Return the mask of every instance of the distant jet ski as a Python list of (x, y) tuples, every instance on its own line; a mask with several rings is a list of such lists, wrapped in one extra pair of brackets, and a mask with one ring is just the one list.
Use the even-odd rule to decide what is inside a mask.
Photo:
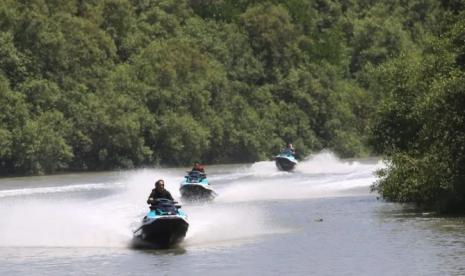
[(213, 190), (210, 185), (205, 174), (201, 172), (197, 171), (189, 171), (188, 174), (184, 178), (180, 185), (180, 192), (183, 200), (190, 201), (206, 201), (213, 200), (217, 194)]
[(181, 242), (186, 235), (189, 225), (186, 214), (181, 210), (181, 206), (170, 200), (166, 199), (157, 199), (150, 208), (151, 209), (143, 219), (142, 224), (138, 229), (134, 231), (133, 246), (137, 248), (168, 248)]
[(292, 171), (298, 163), (298, 162), (294, 155), (291, 151), (283, 151), (275, 157), (275, 163), (278, 169), (284, 171)]

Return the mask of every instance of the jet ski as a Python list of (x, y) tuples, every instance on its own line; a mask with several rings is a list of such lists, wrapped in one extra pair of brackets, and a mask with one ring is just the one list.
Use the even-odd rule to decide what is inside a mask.
[(283, 151), (275, 157), (275, 163), (278, 169), (284, 171), (291, 171), (294, 169), (298, 162), (294, 155), (291, 151)]
[(180, 185), (180, 191), (182, 199), (186, 201), (208, 201), (213, 200), (216, 196), (216, 194), (211, 187), (209, 183), (205, 174), (201, 172), (197, 171), (189, 171), (187, 175), (184, 178)]
[(181, 206), (175, 202), (167, 199), (157, 199), (152, 204), (148, 213), (142, 220), (142, 224), (138, 229), (134, 231), (133, 246), (137, 248), (148, 248), (152, 249), (167, 248), (180, 243), (186, 235), (189, 225), (187, 219), (187, 215), (181, 210)]

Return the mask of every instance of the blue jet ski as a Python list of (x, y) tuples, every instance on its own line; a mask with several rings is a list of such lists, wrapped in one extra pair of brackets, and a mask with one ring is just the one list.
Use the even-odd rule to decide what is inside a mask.
[(180, 243), (186, 235), (189, 225), (187, 220), (187, 216), (180, 208), (182, 207), (176, 203), (167, 199), (157, 199), (151, 206), (148, 214), (142, 219), (142, 224), (138, 229), (134, 231), (133, 246), (137, 248), (152, 248), (150, 249), (167, 248)]
[(197, 171), (189, 171), (188, 174), (184, 178), (180, 185), (180, 191), (182, 199), (188, 201), (206, 201), (213, 200), (216, 196), (216, 194), (211, 187), (209, 183), (205, 174), (201, 172)]
[(278, 169), (284, 171), (291, 171), (294, 169), (298, 162), (294, 155), (291, 151), (283, 151), (275, 157), (275, 163)]

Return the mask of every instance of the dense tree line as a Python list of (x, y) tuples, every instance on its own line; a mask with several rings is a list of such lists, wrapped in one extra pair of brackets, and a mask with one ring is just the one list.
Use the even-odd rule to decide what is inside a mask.
[(389, 200), (404, 202), (415, 202), (422, 207), (448, 213), (465, 213), (465, 7), (465, 3), (458, 1), (444, 1), (445, 17), (440, 21), (436, 31), (426, 40), (421, 51), (405, 53), (372, 70), (373, 79), (369, 87), (382, 92), (383, 98), (376, 113), (376, 122), (373, 127), (373, 144), (377, 146), (377, 150), (389, 154), (388, 167), (379, 173), (381, 178), (373, 187)]
[[(413, 173), (425, 178), (418, 167), (431, 174), (427, 185), (452, 186), (441, 191), (449, 197), (459, 195), (457, 184), (465, 169), (462, 163), (461, 104), (455, 97), (460, 97), (464, 56), (462, 6), (459, 0), (384, 0), (378, 1), (356, 0), (103, 0), (5, 0), (0, 2), (0, 175), (50, 173), (66, 170), (98, 170), (158, 164), (167, 165), (183, 165), (199, 159), (207, 163), (226, 162), (247, 162), (266, 159), (279, 150), (285, 142), (292, 141), (302, 156), (310, 152), (328, 148), (345, 157), (387, 153), (393, 160), (377, 188), (387, 199), (418, 202), (418, 195), (408, 194), (398, 185), (405, 185), (409, 191), (420, 182), (412, 177)], [(443, 177), (444, 170), (430, 170), (435, 161), (452, 171), (450, 177)], [(412, 161), (416, 167), (406, 166)]]

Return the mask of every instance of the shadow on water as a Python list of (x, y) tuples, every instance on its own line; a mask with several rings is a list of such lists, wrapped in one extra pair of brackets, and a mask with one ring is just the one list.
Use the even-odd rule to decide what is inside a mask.
[(377, 211), (381, 216), (400, 219), (422, 219), (439, 220), (454, 221), (460, 223), (465, 223), (465, 215), (450, 214), (452, 215), (445, 214), (441, 214), (433, 211), (429, 211), (419, 208), (415, 204), (411, 203), (394, 203), (382, 201), (385, 204)]
[(143, 253), (148, 255), (161, 256), (171, 255), (172, 256), (184, 255), (187, 251), (186, 249), (180, 246), (175, 246), (177, 247), (167, 248), (138, 248), (132, 247), (133, 250), (136, 250)]

